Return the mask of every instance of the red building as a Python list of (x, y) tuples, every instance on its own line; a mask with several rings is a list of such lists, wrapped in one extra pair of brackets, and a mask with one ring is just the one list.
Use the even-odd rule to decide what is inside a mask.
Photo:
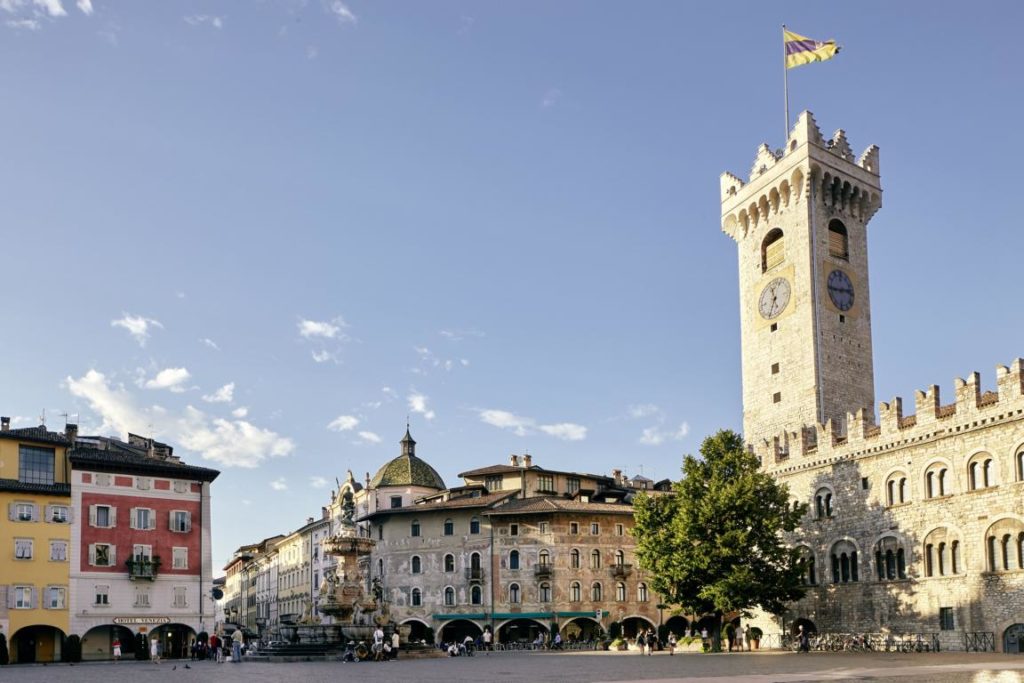
[(72, 499), (74, 508), (81, 511), (72, 528), (71, 551), (71, 632), (81, 634), (83, 659), (110, 659), (113, 639), (120, 639), (123, 651), (133, 647), (138, 633), (157, 638), (165, 656), (180, 657), (197, 634), (213, 628), (212, 567), (210, 528), (210, 485), (219, 471), (187, 465), (174, 456), (171, 446), (129, 434), (127, 443), (113, 438), (79, 437), (69, 457), (72, 470)]

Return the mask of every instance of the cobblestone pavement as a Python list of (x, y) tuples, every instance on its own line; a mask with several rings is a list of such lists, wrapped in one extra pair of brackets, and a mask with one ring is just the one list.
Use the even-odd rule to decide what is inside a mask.
[(623, 683), (631, 681), (654, 683), (682, 680), (694, 683), (796, 683), (826, 681), (896, 681), (900, 683), (950, 682), (955, 683), (1024, 683), (1024, 656), (952, 653), (916, 654), (852, 653), (765, 653), (708, 655), (680, 654), (671, 657), (661, 652), (651, 657), (621, 653), (496, 653), (468, 658), (444, 658), (375, 663), (344, 664), (339, 662), (218, 664), (206, 662), (134, 662), (15, 666), (0, 668), (2, 683), (139, 683), (140, 679), (153, 681), (266, 683), (289, 682), (313, 683), (408, 681), (450, 683), (465, 681), (493, 683), (534, 683), (551, 679)]

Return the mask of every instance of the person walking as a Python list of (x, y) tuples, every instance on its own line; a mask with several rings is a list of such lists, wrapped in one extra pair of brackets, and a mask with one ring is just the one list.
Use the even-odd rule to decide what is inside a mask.
[(744, 652), (745, 631), (743, 627), (735, 629), (736, 646), (740, 652)]
[(397, 660), (398, 658), (400, 642), (400, 637), (397, 628), (393, 633), (391, 639), (391, 658)]
[(653, 629), (648, 629), (646, 641), (647, 645), (647, 655), (651, 656), (655, 646), (657, 642), (657, 636)]
[(236, 629), (231, 637), (232, 645), (232, 659), (233, 663), (241, 663), (241, 649), (244, 637), (240, 629)]
[(743, 637), (745, 644), (746, 642), (747, 651), (751, 651), (751, 644), (750, 629), (749, 625), (743, 625)]
[(150, 655), (151, 659), (155, 664), (159, 664), (161, 660), (160, 656), (159, 643), (158, 639), (155, 637), (153, 637), (150, 642)]
[(119, 661), (121, 657), (121, 643), (118, 637), (115, 637), (112, 643), (113, 656), (114, 662)]
[(643, 630), (639, 631), (636, 639), (636, 643), (639, 649), (639, 653), (643, 656), (646, 644), (646, 641)]
[(492, 648), (491, 649), (492, 638), (492, 634), (489, 629), (485, 629), (483, 633), (483, 639), (484, 649), (489, 652)]
[(668, 647), (670, 654), (670, 656), (674, 656), (674, 652), (677, 642), (676, 637), (674, 633), (670, 631), (667, 640)]

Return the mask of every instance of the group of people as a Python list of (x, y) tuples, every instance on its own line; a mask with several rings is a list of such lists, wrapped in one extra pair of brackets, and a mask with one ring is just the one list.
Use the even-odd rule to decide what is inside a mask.
[[(400, 637), (397, 630), (393, 631), (391, 637), (387, 638), (382, 628), (378, 625), (373, 634), (373, 643), (371, 647), (371, 653), (373, 661), (385, 661), (397, 659), (400, 645)], [(346, 655), (346, 661), (349, 661)]]

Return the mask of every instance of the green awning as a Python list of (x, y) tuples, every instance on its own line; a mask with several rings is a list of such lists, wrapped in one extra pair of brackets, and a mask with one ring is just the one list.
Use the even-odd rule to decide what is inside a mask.
[(463, 614), (433, 614), (433, 619), (441, 621), (465, 619), (472, 620), (479, 620), (486, 619), (487, 615), (483, 613), (467, 613)]
[(493, 613), (493, 619), (550, 619), (554, 617), (553, 612), (536, 612), (534, 613)]

